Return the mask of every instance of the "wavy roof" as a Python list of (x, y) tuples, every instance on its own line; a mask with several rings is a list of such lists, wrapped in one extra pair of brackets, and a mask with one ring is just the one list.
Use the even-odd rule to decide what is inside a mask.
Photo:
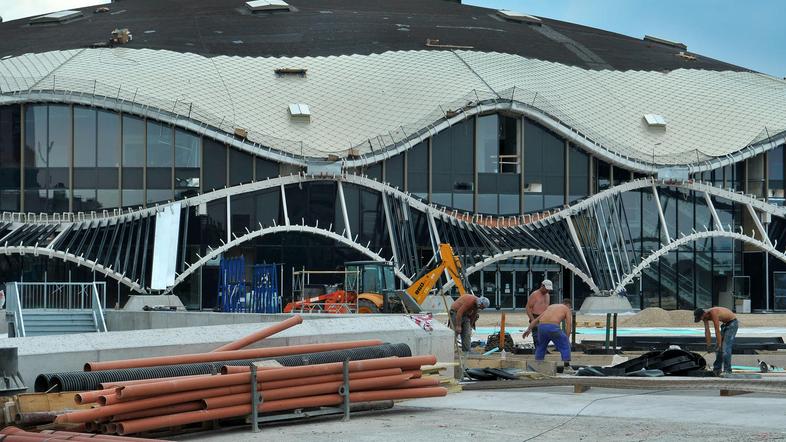
[[(681, 69), (669, 72), (594, 70), (507, 54), (470, 51), (398, 51), (379, 54), (320, 57), (207, 57), (190, 53), (121, 47), (113, 49), (86, 49), (29, 54), (0, 60), (0, 103), (16, 91), (67, 91), (66, 101), (96, 96), (157, 108), (231, 133), (236, 126), (248, 130), (251, 141), (289, 153), (323, 158), (329, 154), (346, 156), (353, 147), (355, 153), (371, 154), (416, 131), (426, 128), (467, 104), (498, 103), (496, 107), (542, 111), (547, 124), (569, 127), (609, 152), (631, 160), (662, 165), (694, 163), (733, 154), (749, 144), (786, 131), (786, 81), (751, 72)], [(307, 103), (312, 113), (310, 120), (292, 119), (289, 114), (290, 103)], [(307, 68), (306, 76), (276, 76), (275, 68)], [(666, 118), (666, 127), (650, 127), (643, 118), (645, 114), (657, 114)]]

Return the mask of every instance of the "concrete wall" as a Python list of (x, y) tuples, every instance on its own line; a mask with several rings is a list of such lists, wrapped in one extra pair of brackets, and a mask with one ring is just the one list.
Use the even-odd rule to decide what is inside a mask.
[[(152, 329), (103, 333), (14, 338), (0, 340), (0, 347), (18, 347), (19, 361), (19, 370), (27, 386), (32, 389), (36, 375), (41, 373), (71, 371), (81, 371), (86, 362), (205, 352), (249, 334), (261, 328), (259, 321), (269, 322), (280, 320), (282, 315), (248, 315), (249, 322), (253, 318), (255, 323), (217, 325), (194, 327)], [(454, 357), (454, 333), (440, 324), (434, 324), (434, 331), (427, 332), (417, 325), (409, 317), (394, 315), (369, 315), (338, 317), (326, 315), (317, 317), (307, 316), (303, 323), (264, 340), (255, 346), (264, 347), (370, 339), (379, 339), (391, 343), (407, 343), (415, 355), (435, 354), (440, 362), (452, 362)], [(197, 321), (193, 318), (181, 317), (185, 313), (145, 312), (154, 314), (137, 315), (133, 311), (131, 315), (115, 315), (115, 320), (129, 325), (136, 321), (153, 325), (169, 325)], [(227, 321), (241, 320), (237, 315), (208, 316), (217, 322), (221, 316)]]

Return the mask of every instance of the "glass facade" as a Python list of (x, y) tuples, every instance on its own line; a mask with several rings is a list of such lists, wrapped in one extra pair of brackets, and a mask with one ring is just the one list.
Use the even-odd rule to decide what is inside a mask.
[[(0, 211), (58, 213), (146, 206), (298, 171), (297, 167), (280, 164), (162, 122), (92, 107), (54, 104), (0, 105)], [(489, 215), (518, 215), (560, 208), (637, 177), (629, 171), (603, 161), (527, 118), (499, 113), (468, 118), (388, 159), (364, 167), (358, 171), (399, 188), (427, 202), (465, 212)], [(593, 277), (609, 287), (637, 263), (671, 238), (713, 228), (714, 222), (702, 193), (657, 187), (666, 225), (662, 226), (652, 188), (630, 191), (604, 202), (603, 210), (577, 222), (579, 229), (594, 228), (591, 234), (581, 233), (583, 240), (597, 240), (583, 252), (604, 265), (590, 269)], [(708, 238), (682, 246), (662, 257), (627, 288), (630, 301), (637, 308), (653, 307), (689, 309), (727, 303), (736, 297), (754, 296), (765, 289), (761, 286), (763, 253), (731, 239)], [(405, 214), (388, 201), (396, 221), (388, 227), (380, 194), (345, 182), (346, 222), (339, 202), (336, 182), (313, 182), (284, 186), (290, 222), (333, 227), (338, 233), (349, 228), (359, 244), (392, 257), (389, 229), (413, 238), (413, 261), (426, 262), (431, 255), (426, 217), (417, 211)], [(189, 224), (183, 252), (186, 262), (191, 262), (232, 237), (256, 229), (285, 223), (280, 187), (231, 196), (188, 211)], [(535, 259), (512, 259), (480, 271), (470, 279), (482, 291), (493, 295), (493, 306), (521, 309), (529, 293), (543, 277), (559, 278), (560, 297), (573, 293), (579, 303), (589, 289), (555, 264)], [(305, 235), (281, 234), (255, 240), (232, 251), (255, 261), (336, 269), (345, 261), (364, 258), (327, 240)], [(781, 206), (784, 200), (784, 145), (737, 164), (698, 174), (694, 177), (726, 189), (743, 190)], [(213, 301), (193, 296), (193, 292), (212, 293), (217, 279), (217, 262), (210, 262), (177, 291), (194, 307), (210, 307)], [(745, 207), (723, 198), (711, 198), (723, 227), (751, 231), (754, 227)], [(484, 253), (481, 238), (461, 238), (461, 231), (442, 237), (445, 241), (475, 243), (463, 252), (475, 259)], [(773, 239), (786, 238), (786, 223), (776, 219), (767, 225)], [(608, 265), (601, 240), (620, 241)], [(770, 260), (772, 271), (786, 271), (776, 263)], [(406, 219), (413, 227), (406, 231), (399, 224)], [(52, 275), (61, 275), (62, 269), (51, 267)], [(626, 221), (616, 226), (615, 217)]]

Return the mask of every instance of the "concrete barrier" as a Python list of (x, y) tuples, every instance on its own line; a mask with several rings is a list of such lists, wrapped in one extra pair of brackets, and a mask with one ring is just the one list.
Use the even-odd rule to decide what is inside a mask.
[[(19, 371), (28, 386), (32, 386), (37, 375), (48, 372), (81, 371), (85, 362), (206, 352), (258, 330), (265, 326), (258, 321), (263, 318), (267, 322), (278, 321), (288, 315), (256, 315), (256, 323), (215, 325), (194, 327), (149, 329), (143, 330), (2, 339), (0, 347), (18, 347)], [(267, 347), (368, 339), (378, 339), (392, 343), (405, 343), (410, 346), (414, 355), (435, 354), (440, 362), (452, 362), (454, 357), (454, 333), (443, 325), (435, 323), (433, 331), (425, 331), (408, 317), (401, 315), (383, 315), (335, 316), (306, 316), (303, 323), (266, 339), (251, 347)], [(145, 317), (133, 317), (139, 321), (149, 321), (151, 325), (167, 319), (169, 324), (180, 321), (181, 312), (167, 316), (165, 312), (124, 312), (129, 313), (153, 313)], [(223, 314), (228, 322), (236, 315)], [(182, 318), (187, 322), (195, 319)]]

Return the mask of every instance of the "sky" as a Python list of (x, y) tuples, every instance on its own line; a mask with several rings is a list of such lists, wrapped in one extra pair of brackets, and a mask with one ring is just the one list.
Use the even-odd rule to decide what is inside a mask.
[(463, 0), (464, 4), (509, 10), (576, 23), (640, 38), (645, 34), (685, 43), (690, 51), (781, 78), (786, 77), (786, 0)]
[[(498, 9), (506, 9), (585, 25), (640, 38), (645, 34), (685, 43), (690, 51), (782, 78), (786, 77), (786, 0), (464, 0), (462, 3)], [(106, 0), (0, 0), (0, 14), (6, 21), (65, 9), (109, 2)]]

